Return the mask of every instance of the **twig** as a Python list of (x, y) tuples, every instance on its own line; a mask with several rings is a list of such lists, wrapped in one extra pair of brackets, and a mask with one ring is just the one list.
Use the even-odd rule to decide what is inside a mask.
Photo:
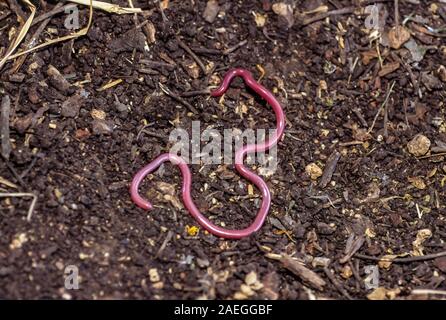
[(233, 46), (226, 49), (222, 51), (217, 49), (194, 47), (190, 48), (195, 52), (200, 54), (217, 55), (227, 55), (233, 52), (239, 48), (247, 44), (248, 41), (246, 39), (242, 41)]
[(1, 149), (1, 155), (7, 160), (8, 160), (11, 152), (10, 133), (9, 123), (11, 102), (9, 95), (5, 95), (2, 99), (1, 103), (0, 124)]
[(419, 87), (418, 81), (417, 80), (409, 64), (402, 59), (396, 54), (392, 52), (391, 54), (393, 58), (397, 60), (402, 64), (405, 69), (409, 74), (410, 79), (414, 88), (414, 89), (421, 99), (422, 97), (422, 93)]
[(248, 41), (246, 39), (242, 41), (233, 46), (228, 48), (223, 51), (223, 55), (227, 55), (233, 52), (239, 48), (245, 45)]
[(337, 15), (341, 15), (346, 14), (353, 13), (355, 9), (354, 7), (345, 7), (347, 8), (338, 9), (334, 10), (324, 13), (317, 15), (311, 18), (306, 18), (308, 19), (303, 20), (302, 25), (305, 26), (324, 19), (330, 16)]
[(66, 4), (68, 5), (61, 6), (57, 6), (51, 10), (47, 12), (42, 14), (34, 19), (31, 25), (32, 26), (41, 22), (59, 13), (65, 12), (65, 10), (69, 8), (76, 7), (76, 5), (74, 4)]
[[(41, 23), (32, 36), (24, 45), (25, 50), (26, 49), (30, 49), (35, 46), (35, 45), (38, 41), (38, 38), (50, 21), (51, 19), (52, 18), (48, 17)], [(18, 58), (9, 72), (12, 74), (19, 70), (22, 65), (26, 59), (28, 55), (29, 54), (24, 54), (24, 55)], [(62, 7), (62, 3), (58, 3), (55, 8), (56, 9)]]
[(175, 100), (181, 103), (189, 109), (192, 113), (197, 114), (199, 113), (198, 110), (194, 107), (188, 102), (176, 94), (171, 91), (170, 89), (163, 85), (164, 84), (159, 83), (159, 85), (162, 91), (166, 94), (171, 97)]
[(399, 10), (398, 6), (399, 8), (398, 0), (394, 0), (394, 10), (395, 10), (394, 12), (395, 26), (398, 26), (399, 24)]
[(174, 234), (174, 232), (170, 230), (169, 230), (167, 234), (165, 239), (157, 252), (155, 256), (155, 258), (159, 258), (166, 247), (168, 243), (169, 243), (172, 238)]
[(177, 36), (176, 38), (180, 47), (183, 49), (192, 57), (202, 70), (205, 75), (207, 74), (207, 70), (205, 66), (199, 57), (188, 47), (186, 43), (185, 43)]
[(395, 84), (395, 81), (393, 81), (392, 86), (391, 84), (390, 88), (387, 93), (384, 101), (377, 112), (375, 116), (371, 126), (368, 130), (367, 133), (371, 133), (376, 123), (376, 121), (379, 115), (383, 109), (387, 104), (391, 93), (392, 93), (393, 88)]
[(28, 210), (27, 216), (26, 219), (29, 223), (31, 220), (31, 218), (37, 201), (37, 197), (35, 194), (31, 193), (0, 193), (0, 198), (15, 197), (32, 197), (33, 199)]
[(411, 295), (414, 294), (414, 295), (418, 294), (420, 295), (425, 294), (430, 295), (428, 294), (435, 295), (445, 295), (446, 297), (446, 290), (441, 290), (423, 289), (415, 289), (411, 291)]
[(184, 92), (179, 96), (184, 97), (189, 97), (201, 95), (209, 95), (210, 91), (209, 88), (205, 88), (207, 89), (192, 91), (188, 91)]
[(431, 260), (439, 257), (446, 256), (446, 251), (442, 251), (437, 253), (424, 255), (422, 256), (416, 256), (405, 258), (401, 258), (389, 259), (370, 256), (359, 254), (358, 253), (354, 255), (357, 258), (368, 260), (376, 261), (380, 261), (398, 263), (408, 263), (412, 262), (421, 261)]
[(368, 125), (365, 119), (362, 114), (360, 109), (357, 107), (353, 109), (354, 114), (357, 116), (360, 121), (362, 126), (367, 127), (368, 127)]

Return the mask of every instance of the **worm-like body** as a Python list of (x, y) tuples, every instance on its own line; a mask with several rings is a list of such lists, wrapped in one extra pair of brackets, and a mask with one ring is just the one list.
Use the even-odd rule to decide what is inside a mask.
[(147, 174), (154, 172), (163, 162), (169, 161), (179, 167), (183, 177), (182, 196), (185, 207), (204, 229), (217, 236), (232, 239), (239, 239), (248, 236), (261, 228), (269, 211), (271, 202), (271, 196), (267, 185), (263, 179), (243, 165), (243, 160), (247, 154), (257, 152), (264, 152), (277, 144), (283, 134), (285, 127), (285, 118), (283, 110), (280, 104), (271, 92), (254, 80), (250, 72), (244, 69), (237, 68), (227, 72), (220, 87), (210, 94), (215, 97), (220, 96), (225, 93), (234, 77), (240, 76), (244, 79), (245, 83), (271, 105), (276, 117), (276, 124), (277, 128), (275, 134), (263, 143), (247, 145), (237, 150), (235, 156), (235, 168), (242, 176), (251, 182), (261, 191), (262, 201), (260, 208), (256, 217), (252, 224), (243, 229), (237, 229), (231, 230), (223, 228), (214, 224), (201, 213), (194, 203), (191, 197), (191, 183), (192, 179), (190, 170), (185, 160), (175, 154), (169, 153), (161, 154), (150, 163), (137, 172), (133, 179), (130, 189), (131, 197), (138, 207), (148, 210), (153, 208), (150, 202), (140, 196), (138, 189), (140, 184)]

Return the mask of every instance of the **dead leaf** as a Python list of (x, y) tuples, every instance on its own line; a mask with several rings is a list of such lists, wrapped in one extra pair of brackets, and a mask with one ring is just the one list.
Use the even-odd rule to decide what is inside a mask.
[(416, 240), (412, 242), (413, 248), (412, 254), (415, 256), (423, 256), (424, 254), (423, 252), (424, 248), (422, 244), (428, 239), (432, 236), (432, 231), (429, 229), (422, 229), (417, 232)]
[(407, 28), (406, 28), (402, 26), (395, 26), (390, 30), (388, 34), (389, 44), (393, 49), (398, 49), (405, 43), (409, 40), (411, 36), (410, 33)]
[(418, 177), (407, 177), (408, 181), (415, 187), (418, 189), (422, 190), (426, 188), (426, 185), (423, 179), (424, 178)]

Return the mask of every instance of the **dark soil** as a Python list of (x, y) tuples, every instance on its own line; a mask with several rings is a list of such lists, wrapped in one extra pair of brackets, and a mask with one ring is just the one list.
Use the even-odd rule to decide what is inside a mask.
[[(394, 253), (404, 259), (414, 255), (444, 253), (446, 246), (444, 143), (446, 139), (444, 72), (440, 67), (446, 60), (445, 33), (431, 33), (421, 22), (407, 22), (413, 41), (428, 48), (421, 62), (414, 62), (405, 46), (395, 49), (380, 45), (382, 63), (375, 57), (367, 64), (363, 57), (377, 48), (364, 28), (363, 1), (294, 1), (294, 22), (272, 12), (271, 1), (219, 1), (220, 13), (212, 23), (203, 18), (206, 1), (172, 1), (162, 12), (154, 2), (133, 0), (134, 6), (150, 12), (144, 16), (117, 15), (95, 10), (91, 29), (86, 36), (51, 46), (28, 55), (22, 66), (11, 60), (1, 70), (0, 93), (11, 98), (9, 121), (11, 152), (0, 159), (0, 193), (31, 192), (39, 196), (30, 221), (25, 220), (31, 199), (10, 197), (0, 198), (0, 298), (108, 299), (113, 298), (158, 299), (218, 299), (251, 298), (257, 299), (366, 298), (373, 290), (365, 288), (366, 266), (376, 266), (380, 257)], [(273, 195), (272, 207), (265, 225), (253, 236), (237, 241), (221, 240), (200, 229), (196, 236), (187, 227), (198, 225), (180, 204), (181, 175), (170, 164), (148, 178), (142, 190), (157, 208), (147, 213), (133, 205), (127, 188), (135, 172), (159, 154), (170, 149), (169, 134), (176, 126), (190, 131), (192, 121), (200, 121), (202, 131), (209, 126), (219, 129), (274, 128), (272, 110), (245, 88), (241, 79), (233, 83), (223, 102), (210, 97), (205, 90), (218, 82), (229, 68), (246, 67), (258, 79), (264, 69), (262, 84), (273, 91), (282, 103), (288, 120), (286, 133), (278, 148), (279, 169), (266, 179)], [(249, 196), (247, 182), (236, 174), (232, 165), (193, 165), (193, 197), (201, 210), (230, 229), (249, 225), (255, 215), (260, 201), (257, 189)], [(413, 289), (446, 290), (446, 262), (444, 257), (396, 262), (378, 269), (381, 298), (409, 299), (442, 297), (411, 294)], [(445, 27), (445, 5), (436, 1), (401, 1), (399, 5), (400, 22), (408, 16), (423, 18), (427, 27)], [(10, 30), (20, 28), (15, 11), (0, 3), (0, 57), (10, 45)], [(279, 260), (271, 259), (271, 253), (299, 258), (304, 264), (304, 273), (313, 271), (326, 282), (321, 288)], [(329, 11), (353, 6), (357, 10), (304, 25), (304, 20), (319, 14), (298, 15), (325, 4)], [(53, 16), (38, 41), (71, 33), (64, 26), (65, 12)], [(408, 152), (407, 143), (421, 133), (433, 142), (427, 156), (418, 157)], [(80, 290), (65, 290), (65, 267), (71, 265), (79, 267)], [(313, 162), (326, 171), (324, 176), (312, 181), (304, 169)], [(388, 12), (385, 33), (395, 24), (393, 1), (381, 1)], [(262, 285), (249, 292), (243, 284), (253, 271)], [(190, 48), (209, 70), (207, 76), (177, 39)], [(37, 16), (54, 8), (54, 1), (33, 1), (39, 4)], [(421, 230), (431, 236), (422, 242), (421, 254), (413, 244)], [(194, 113), (183, 103), (163, 93), (162, 85), (192, 106)], [(366, 134), (388, 93), (388, 101), (370, 133)], [(268, 16), (264, 27), (257, 26), (253, 12)], [(80, 8), (81, 24), (87, 24), (88, 8)], [(107, 89), (99, 89), (117, 78), (123, 81)], [(41, 21), (29, 30), (25, 44), (36, 30)], [(400, 65), (385, 75), (387, 64)], [(154, 42), (150, 41), (152, 27), (156, 30)], [(110, 1), (127, 7), (128, 1)], [(62, 74), (62, 79), (50, 69), (50, 65)], [(164, 196), (175, 189), (169, 202)], [(235, 112), (245, 105), (246, 113)]]

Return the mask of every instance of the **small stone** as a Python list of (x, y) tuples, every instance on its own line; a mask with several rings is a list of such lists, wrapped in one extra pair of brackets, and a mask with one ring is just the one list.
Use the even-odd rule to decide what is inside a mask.
[(149, 270), (149, 277), (151, 282), (154, 283), (158, 282), (160, 281), (160, 277), (156, 268), (152, 268), (150, 269)]
[(244, 300), (248, 299), (248, 295), (247, 297), (244, 293), (240, 292), (236, 292), (234, 295), (234, 299), (237, 300)]
[(184, 69), (192, 79), (196, 79), (199, 78), (200, 74), (200, 69), (198, 65), (195, 61), (187, 61), (182, 64)]
[(106, 116), (106, 115), (105, 111), (98, 109), (92, 109), (91, 113), (90, 113), (91, 115), (94, 119), (105, 120)]
[(417, 157), (425, 155), (429, 150), (431, 143), (429, 139), (425, 136), (421, 134), (418, 134), (407, 144), (408, 152)]
[(316, 164), (315, 163), (311, 163), (306, 166), (305, 171), (312, 180), (317, 180), (323, 173), (322, 169)]
[(18, 249), (22, 247), (24, 243), (26, 243), (28, 240), (26, 233), (20, 233), (15, 236), (9, 247), (10, 247), (11, 250)]
[(50, 64), (47, 70), (47, 74), (49, 77), (51, 84), (57, 89), (62, 92), (67, 92), (71, 85), (59, 71), (58, 69), (51, 65)]
[(353, 273), (351, 268), (347, 263), (341, 270), (341, 276), (345, 279), (349, 279), (352, 275)]
[(245, 284), (242, 284), (240, 288), (241, 293), (242, 293), (247, 296), (249, 297), (254, 295), (255, 293), (251, 288), (251, 287)]
[(439, 77), (442, 82), (446, 82), (446, 67), (442, 65), (437, 69), (438, 78)]
[(210, 264), (209, 260), (208, 259), (204, 259), (198, 258), (196, 259), (197, 265), (201, 268), (205, 268), (209, 266)]
[(96, 119), (92, 121), (92, 130), (94, 134), (104, 135), (107, 134), (111, 134), (113, 131), (113, 122), (105, 120), (97, 119)]
[(252, 271), (246, 275), (245, 279), (245, 283), (249, 286), (253, 285), (254, 284), (258, 281), (257, 276), (257, 274), (253, 271)]
[(335, 228), (327, 224), (322, 222), (318, 222), (316, 225), (318, 233), (322, 235), (330, 235), (334, 233), (335, 232)]
[(68, 117), (73, 118), (79, 115), (79, 110), (80, 110), (84, 103), (85, 99), (78, 94), (75, 94), (63, 102), (61, 108), (61, 115), (64, 117)]
[(164, 285), (165, 284), (161, 281), (153, 283), (152, 287), (155, 289), (163, 289)]
[(212, 23), (214, 22), (217, 16), (220, 9), (220, 7), (217, 0), (209, 0), (206, 5), (206, 7), (203, 13), (203, 17), (207, 22)]

